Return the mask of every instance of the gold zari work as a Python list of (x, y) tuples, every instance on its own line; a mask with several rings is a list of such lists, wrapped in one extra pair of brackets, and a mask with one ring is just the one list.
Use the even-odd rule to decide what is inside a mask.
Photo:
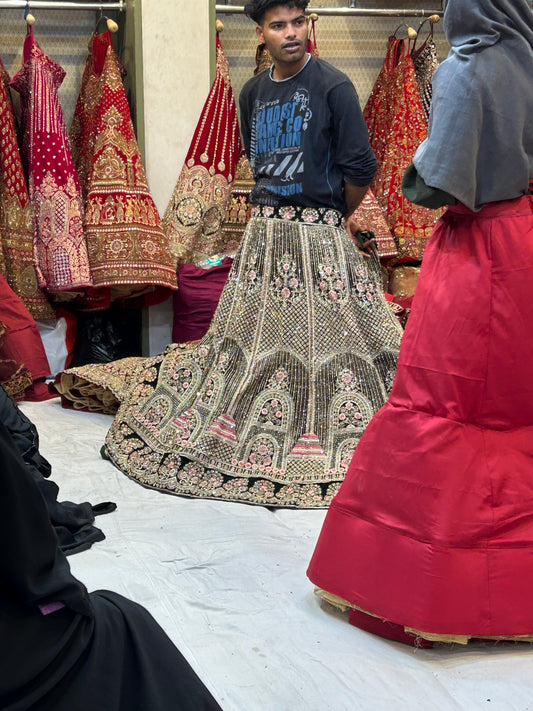
[(225, 256), (233, 257), (241, 242), (252, 210), (252, 206), (249, 201), (249, 196), (255, 184), (250, 164), (246, 156), (242, 155), (237, 165), (234, 182), (232, 183), (229, 201), (224, 222), (222, 226), (221, 241), (224, 246)]
[(177, 288), (174, 258), (172, 258), (156, 207), (150, 194), (143, 163), (134, 132), (121, 75), (122, 66), (114, 53), (109, 33), (93, 36), (74, 117), (72, 132), (73, 152), (79, 172), (81, 188), (86, 200), (84, 222), (91, 272), (95, 288), (110, 287), (111, 298), (125, 298), (156, 287)]
[(55, 389), (72, 403), (73, 408), (108, 414), (115, 414), (129, 387), (135, 379), (137, 373), (147, 361), (141, 357), (128, 357), (120, 360), (101, 364), (92, 364), (71, 368), (62, 372), (54, 384)]
[(354, 449), (373, 414), (384, 404), (394, 379), (401, 329), (381, 292), (379, 262), (376, 256), (368, 261), (361, 256), (343, 229), (321, 224), (306, 225), (290, 220), (254, 217), (250, 221), (208, 333), (196, 347), (171, 346), (160, 356), (149, 360), (133, 384), (112, 425), (106, 442), (109, 455), (121, 470), (144, 485), (176, 494), (277, 506), (312, 508), (327, 506), (343, 479)]

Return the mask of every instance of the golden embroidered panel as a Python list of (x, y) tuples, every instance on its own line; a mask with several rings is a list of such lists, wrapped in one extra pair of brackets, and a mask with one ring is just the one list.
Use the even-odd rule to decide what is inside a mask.
[(109, 457), (125, 473), (142, 484), (174, 494), (245, 502), (260, 505), (310, 508), (327, 506), (340, 486), (354, 450), (368, 422), (385, 401), (392, 386), (402, 331), (382, 292), (378, 255), (364, 259), (342, 228), (321, 224), (305, 224), (287, 219), (251, 217), (209, 331), (199, 344), (186, 349), (172, 344), (163, 354), (149, 360), (132, 384), (106, 439)]
[(111, 287), (111, 299), (136, 295), (151, 287), (177, 288), (175, 260), (170, 254), (168, 240), (163, 231), (159, 215), (149, 191), (143, 163), (135, 136), (121, 75), (122, 67), (113, 49), (109, 31), (92, 38), (81, 89), (74, 116), (71, 138), (83, 192), (86, 202), (84, 221), (91, 272), (95, 288)]
[(234, 252), (234, 241), (230, 236), (228, 244), (228, 232), (221, 229), (227, 212), (231, 186), (241, 151), (241, 143), (236, 108), (229, 76), (229, 68), (217, 32), (216, 41), (217, 61), (216, 76), (204, 106), (183, 167), (163, 218), (163, 226), (170, 241), (171, 249), (177, 260), (203, 266), (215, 255), (222, 257), (229, 256)]

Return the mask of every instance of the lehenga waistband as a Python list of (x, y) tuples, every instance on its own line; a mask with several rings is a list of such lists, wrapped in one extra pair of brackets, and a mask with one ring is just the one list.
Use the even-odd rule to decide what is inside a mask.
[(260, 217), (275, 218), (290, 221), (302, 222), (312, 224), (322, 224), (337, 227), (341, 227), (344, 222), (342, 214), (337, 210), (332, 208), (318, 207), (307, 207), (288, 205), (283, 206), (255, 205), (252, 210), (252, 217)]
[(484, 204), (478, 211), (474, 212), (460, 202), (453, 206), (449, 206), (448, 210), (444, 217), (447, 215), (452, 216), (457, 214), (470, 216), (474, 218), (490, 218), (502, 215), (521, 215), (533, 213), (533, 203), (531, 194), (527, 194), (520, 197)]

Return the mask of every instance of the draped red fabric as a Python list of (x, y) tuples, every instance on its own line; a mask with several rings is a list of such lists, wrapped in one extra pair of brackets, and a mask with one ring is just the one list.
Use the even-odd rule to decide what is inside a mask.
[(16, 397), (28, 397), (32, 399), (46, 399), (49, 395), (47, 388), (42, 380), (50, 374), (50, 369), (37, 325), (22, 301), (12, 290), (5, 279), (0, 274), (0, 382), (7, 383), (7, 389)]
[(174, 312), (172, 338), (173, 343), (181, 343), (201, 339), (207, 332), (229, 273), (232, 263), (231, 258), (226, 258), (219, 264), (207, 269), (196, 267), (192, 264), (183, 264), (178, 271), (178, 290), (173, 297), (173, 308)]

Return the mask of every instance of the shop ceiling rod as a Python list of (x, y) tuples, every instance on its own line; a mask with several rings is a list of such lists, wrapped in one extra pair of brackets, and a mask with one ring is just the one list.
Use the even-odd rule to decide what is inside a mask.
[[(443, 14), (441, 9), (436, 10), (414, 9), (366, 9), (351, 7), (318, 7), (316, 8), (311, 7), (307, 8), (307, 13), (315, 13), (321, 16), (350, 16), (387, 17), (428, 17), (432, 15), (437, 15), (441, 16)], [(244, 12), (244, 6), (234, 6), (223, 4), (216, 4), (215, 8), (217, 13), (228, 14), (240, 14)]]
[(0, 9), (24, 9), (28, 7), (31, 10), (51, 9), (58, 10), (93, 10), (97, 11), (118, 10), (122, 11), (125, 7), (124, 0), (118, 0), (118, 2), (76, 2), (60, 0), (29, 0), (29, 3), (24, 0), (0, 0)]

